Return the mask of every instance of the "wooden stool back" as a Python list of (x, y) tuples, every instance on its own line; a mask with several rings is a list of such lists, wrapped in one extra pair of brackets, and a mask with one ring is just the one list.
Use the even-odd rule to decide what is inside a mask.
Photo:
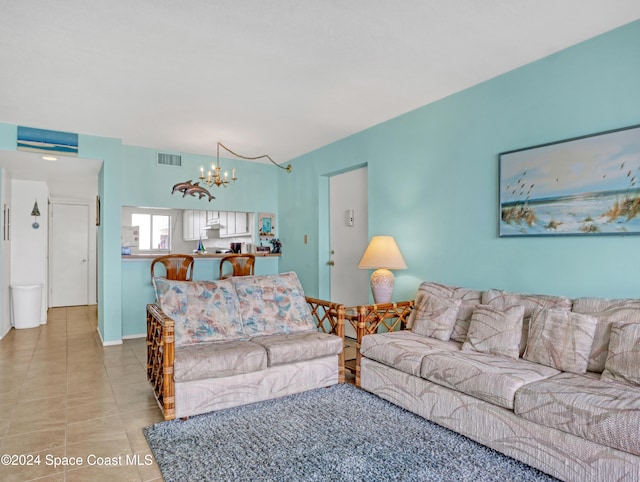
[(166, 273), (164, 277), (170, 280), (177, 280), (192, 281), (193, 273), (194, 257), (186, 254), (171, 254), (154, 258), (151, 265), (151, 274), (152, 282), (155, 275), (155, 266), (158, 262), (163, 265)]
[[(224, 279), (233, 276), (243, 276), (254, 275), (255, 256), (250, 254), (234, 254), (221, 258), (219, 279)], [(232, 269), (232, 273), (224, 274), (225, 264), (231, 264)]]

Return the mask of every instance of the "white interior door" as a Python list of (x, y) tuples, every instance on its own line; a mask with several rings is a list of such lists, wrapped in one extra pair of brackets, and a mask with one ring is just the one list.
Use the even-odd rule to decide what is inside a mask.
[[(367, 168), (364, 167), (331, 177), (329, 181), (330, 197), (330, 241), (331, 259), (330, 292), (332, 301), (350, 306), (354, 306), (368, 303), (369, 297), (369, 271), (359, 269), (357, 265), (368, 244), (368, 197)], [(355, 331), (349, 323), (345, 327), (345, 335), (355, 338)]]
[(52, 211), (51, 220), (50, 273), (51, 307), (88, 305), (89, 267), (89, 205), (55, 203), (50, 206)]

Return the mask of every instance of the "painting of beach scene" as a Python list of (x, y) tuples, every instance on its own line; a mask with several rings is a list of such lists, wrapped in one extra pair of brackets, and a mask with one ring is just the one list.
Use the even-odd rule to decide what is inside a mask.
[(78, 134), (19, 126), (18, 125), (17, 138), (17, 150), (49, 154), (57, 154), (74, 157), (78, 157)]
[(640, 126), (630, 127), (499, 154), (500, 223), (499, 236), (611, 235), (640, 234)]

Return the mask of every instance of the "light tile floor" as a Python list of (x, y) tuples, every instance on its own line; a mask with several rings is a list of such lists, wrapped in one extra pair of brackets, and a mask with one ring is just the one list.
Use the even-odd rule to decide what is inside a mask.
[[(141, 429), (163, 419), (146, 378), (146, 347), (144, 338), (125, 341), (122, 345), (103, 347), (98, 335), (96, 306), (84, 307), (56, 308), (49, 310), (47, 324), (33, 329), (11, 330), (0, 342), (0, 455), (5, 455), (0, 461), (0, 481), (46, 480), (53, 481), (138, 481), (162, 480), (161, 473), (152, 456)], [(54, 466), (57, 458), (67, 457), (67, 465)], [(17, 465), (7, 465), (6, 454), (12, 455)], [(36, 461), (39, 454), (40, 465), (24, 465), (30, 461)], [(69, 465), (72, 459), (81, 461), (80, 465)]]

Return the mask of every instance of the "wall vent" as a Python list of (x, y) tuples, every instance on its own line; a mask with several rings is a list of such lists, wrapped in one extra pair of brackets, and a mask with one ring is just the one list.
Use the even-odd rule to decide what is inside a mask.
[(170, 154), (162, 153), (158, 153), (157, 158), (157, 164), (160, 165), (177, 166), (181, 166), (181, 156), (179, 155)]

